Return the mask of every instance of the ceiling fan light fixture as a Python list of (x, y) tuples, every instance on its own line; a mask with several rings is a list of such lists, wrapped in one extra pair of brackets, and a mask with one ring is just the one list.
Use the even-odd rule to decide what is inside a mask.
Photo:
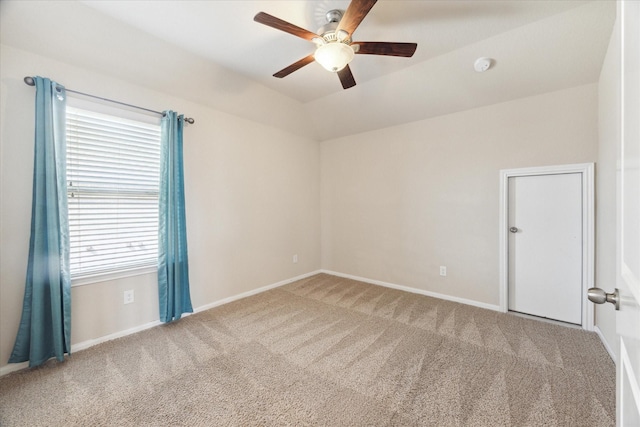
[(344, 43), (336, 41), (318, 47), (315, 52), (314, 57), (315, 59), (322, 67), (331, 72), (338, 72), (347, 66), (355, 56), (354, 51), (352, 47)]

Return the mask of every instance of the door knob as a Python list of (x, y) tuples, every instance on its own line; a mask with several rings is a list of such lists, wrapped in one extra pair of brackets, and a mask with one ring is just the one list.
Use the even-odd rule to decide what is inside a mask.
[(510, 227), (509, 231), (512, 233), (516, 233), (518, 232), (518, 228), (516, 227)]
[(615, 289), (613, 293), (607, 293), (603, 290), (599, 288), (595, 287), (588, 289), (588, 299), (592, 302), (598, 304), (602, 304), (608, 302), (614, 304), (616, 310), (620, 310), (620, 303), (619, 292), (617, 288)]

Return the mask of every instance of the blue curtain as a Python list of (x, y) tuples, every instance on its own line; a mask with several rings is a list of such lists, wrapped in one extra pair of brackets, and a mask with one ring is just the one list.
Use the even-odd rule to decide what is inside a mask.
[(160, 193), (159, 202), (158, 279), (160, 321), (169, 322), (180, 318), (183, 313), (193, 313), (190, 296), (189, 285), (187, 238), (185, 208), (183, 156), (183, 135), (184, 117), (172, 111), (164, 111), (161, 127)]
[(69, 245), (66, 176), (65, 112), (66, 96), (64, 87), (46, 78), (35, 77), (36, 88), (35, 121), (35, 142), (30, 245), (22, 315), (16, 341), (8, 363), (29, 362), (29, 366), (37, 366), (54, 357), (63, 362), (65, 353), (70, 353), (71, 297), (69, 266)]

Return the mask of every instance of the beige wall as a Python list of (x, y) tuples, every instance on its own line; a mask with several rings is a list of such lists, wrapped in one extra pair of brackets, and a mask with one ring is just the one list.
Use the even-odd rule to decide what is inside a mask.
[[(499, 302), (498, 250), (499, 190), (499, 169), (591, 162), (597, 160), (597, 92), (597, 84), (590, 84), (573, 88), (353, 136), (321, 142), (322, 268), (328, 270), (400, 285), (497, 306)], [(439, 276), (439, 265), (447, 266), (448, 276)]]
[[(22, 82), (23, 76), (36, 72), (56, 79), (67, 86), (157, 109), (172, 108), (197, 119), (185, 132), (186, 187), (193, 304), (198, 307), (322, 268), (493, 305), (499, 304), (498, 249), (499, 169), (597, 161), (598, 259), (597, 284), (609, 279), (613, 261), (608, 250), (611, 245), (611, 186), (615, 184), (615, 148), (609, 141), (613, 138), (610, 90), (615, 81), (611, 46), (599, 85), (591, 84), (320, 143), (159, 91), (6, 46), (0, 47), (0, 371), (6, 364), (19, 322), (28, 247), (33, 141), (33, 89)], [(155, 274), (73, 287), (73, 344), (82, 343), (145, 325), (158, 319)], [(597, 308), (597, 324), (607, 338), (613, 333), (611, 315)], [(136, 303), (123, 306), (123, 290), (135, 289)], [(439, 277), (438, 266), (447, 265), (448, 277)], [(291, 263), (292, 254), (299, 254), (299, 264)]]
[[(178, 98), (0, 44), (0, 171), (0, 370), (6, 365), (19, 323), (23, 294), (29, 239), (33, 150), (33, 116), (34, 88), (24, 85), (22, 78), (33, 73), (53, 78), (70, 88), (120, 99), (153, 109), (174, 109), (195, 118), (196, 124), (185, 129), (185, 172), (191, 289), (194, 308), (320, 269), (319, 226), (319, 144), (315, 141)], [(107, 282), (72, 287), (72, 345), (138, 327), (158, 319), (156, 282), (155, 273)], [(127, 289), (135, 289), (135, 303), (123, 306), (123, 291)], [(299, 254), (299, 263), (292, 264), (292, 254)]]
[[(596, 170), (596, 269), (595, 285), (609, 292), (615, 288), (616, 280), (616, 186), (618, 149), (620, 122), (620, 45), (618, 24), (616, 21), (599, 80), (599, 96), (598, 100), (599, 114), (599, 130), (598, 163)], [(614, 308), (611, 304), (596, 305), (595, 317), (596, 323), (611, 352), (618, 354)]]

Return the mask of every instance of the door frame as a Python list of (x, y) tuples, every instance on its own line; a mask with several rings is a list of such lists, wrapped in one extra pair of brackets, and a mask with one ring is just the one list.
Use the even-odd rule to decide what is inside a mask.
[(594, 215), (595, 211), (594, 186), (594, 163), (575, 164), (509, 169), (500, 170), (500, 200), (499, 223), (499, 250), (500, 312), (508, 313), (508, 257), (509, 253), (508, 216), (509, 197), (508, 186), (508, 181), (510, 177), (578, 173), (582, 175), (582, 242), (582, 299), (582, 328), (589, 331), (594, 331), (594, 306), (586, 301), (587, 290), (594, 285)]

